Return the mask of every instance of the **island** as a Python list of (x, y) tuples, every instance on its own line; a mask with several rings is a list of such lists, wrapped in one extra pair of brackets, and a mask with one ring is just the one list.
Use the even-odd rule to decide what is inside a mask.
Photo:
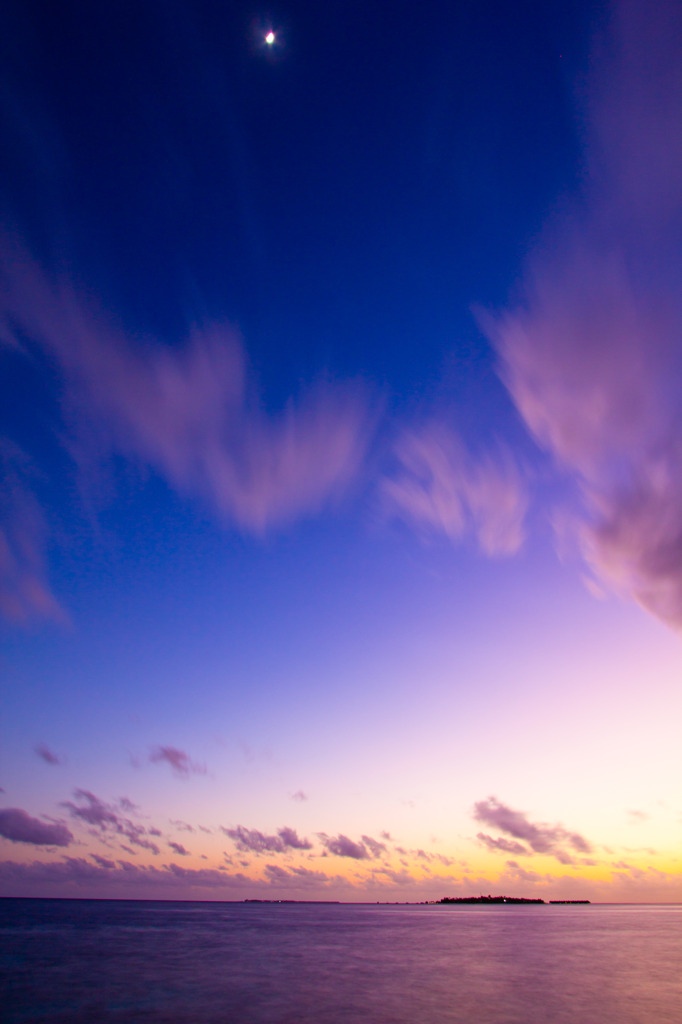
[[(540, 898), (532, 898), (482, 895), (475, 897), (446, 897), (434, 902), (438, 904), (537, 904), (546, 905), (544, 900)], [(590, 900), (551, 900), (547, 902), (551, 905), (581, 905), (590, 904)]]
[(445, 897), (436, 902), (439, 904), (545, 904), (545, 900), (538, 898), (530, 898), (483, 895), (475, 897)]

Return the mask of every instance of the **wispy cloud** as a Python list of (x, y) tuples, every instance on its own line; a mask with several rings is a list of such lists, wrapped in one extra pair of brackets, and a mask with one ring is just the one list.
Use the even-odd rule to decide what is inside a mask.
[(53, 594), (49, 583), (46, 555), (48, 531), (44, 515), (29, 483), (31, 468), (29, 460), (16, 446), (0, 439), (0, 616), (14, 623), (25, 625), (35, 619), (47, 619), (63, 625), (68, 623), (68, 616)]
[(677, 269), (682, 238), (682, 66), (678, 54), (682, 33), (682, 8), (662, 0), (630, 0), (615, 4), (607, 38), (601, 39), (587, 91), (586, 172), (584, 193), (551, 224), (529, 259), (520, 304), (499, 317), (482, 322), (500, 355), (504, 381), (531, 433), (579, 483), (585, 498), (585, 515), (575, 526), (587, 560), (602, 583), (632, 597), (663, 620), (682, 626), (682, 424), (678, 384), (682, 370), (682, 307)]
[(308, 795), (303, 791), (299, 789), (291, 795), (291, 799), (297, 802), (304, 802), (309, 799)]
[(361, 838), (363, 843), (366, 845), (372, 857), (377, 858), (381, 856), (387, 852), (386, 845), (367, 835), (363, 834)]
[(478, 841), (489, 849), (495, 852), (502, 852), (507, 854), (520, 855), (528, 854), (529, 850), (520, 843), (514, 840), (508, 840), (501, 837), (494, 838), (484, 833), (479, 832), (476, 837)]
[(60, 823), (47, 823), (32, 817), (24, 810), (17, 808), (0, 809), (0, 836), (16, 843), (25, 843), (33, 845), (67, 847), (73, 840), (73, 835), (67, 827)]
[(5, 236), (1, 248), (1, 267), (5, 285), (1, 296), (0, 337), (21, 350), (29, 343), (55, 359), (64, 377), (66, 406), (71, 417), (96, 437), (102, 453), (108, 450), (146, 461), (181, 492), (204, 498), (217, 513), (244, 529), (258, 533), (322, 508), (342, 495), (362, 464), (372, 422), (364, 393), (356, 387), (319, 384), (288, 403), (281, 415), (268, 416), (257, 403), (240, 338), (227, 324), (214, 323), (192, 329), (183, 348), (136, 341), (64, 275), (48, 275), (19, 244)]
[[(361, 471), (376, 418), (366, 389), (354, 383), (317, 382), (289, 400), (279, 412), (266, 412), (258, 399), (241, 339), (229, 325), (213, 321), (189, 330), (184, 345), (136, 337), (63, 272), (46, 272), (17, 239), (4, 234), (0, 239), (0, 345), (11, 346), (13, 359), (22, 352), (38, 364), (43, 357), (59, 371), (68, 452), (86, 490), (97, 473), (98, 462), (118, 455), (153, 468), (179, 493), (202, 501), (223, 523), (259, 535), (339, 502)], [(29, 491), (7, 477), (4, 507), (10, 510), (0, 524), (0, 613), (18, 622), (39, 616), (64, 621), (65, 615), (48, 587), (45, 559), (46, 529), (40, 507)]]
[(191, 833), (195, 831), (194, 827), (191, 824), (179, 819), (169, 819), (171, 825), (172, 825), (180, 831), (189, 832)]
[(287, 869), (275, 864), (268, 864), (265, 868), (265, 873), (270, 882), (274, 885), (286, 885), (296, 889), (313, 889), (319, 887), (326, 887), (332, 884), (348, 885), (347, 881), (337, 876), (330, 876), (323, 872), (302, 867), (294, 867)]
[(312, 843), (305, 838), (299, 837), (296, 830), (286, 826), (278, 829), (276, 835), (267, 835), (255, 829), (248, 829), (240, 825), (234, 828), (224, 828), (220, 830), (231, 839), (240, 851), (257, 853), (270, 852), (282, 853), (288, 850), (312, 850)]
[[(103, 834), (110, 833), (118, 837), (124, 837), (134, 846), (146, 849), (157, 856), (160, 852), (158, 846), (147, 837), (152, 831), (122, 815), (115, 804), (107, 803), (89, 791), (78, 789), (73, 793), (77, 803), (69, 801), (63, 803), (73, 819), (86, 823)], [(124, 804), (129, 804), (124, 798)]]
[(649, 819), (651, 815), (641, 810), (631, 809), (626, 812), (628, 816), (630, 824), (641, 824)]
[(510, 452), (501, 447), (497, 453), (474, 458), (457, 435), (441, 424), (432, 423), (418, 430), (405, 431), (396, 444), (397, 471), (383, 480), (380, 486), (386, 515), (400, 517), (418, 530), (443, 535), (457, 542), (472, 534), (483, 551), (490, 556), (510, 555), (518, 551), (524, 540), (524, 520), (527, 504), (527, 490), (519, 470)]
[(549, 877), (536, 872), (530, 871), (522, 867), (515, 860), (508, 860), (506, 863), (507, 870), (506, 875), (515, 882), (519, 881), (534, 884), (540, 882), (545, 882), (549, 880)]
[(187, 753), (179, 749), (172, 746), (157, 746), (150, 751), (149, 760), (153, 763), (164, 763), (168, 764), (174, 773), (181, 777), (187, 777), (191, 774), (206, 774), (206, 766), (192, 761)]
[(168, 846), (177, 854), (181, 856), (190, 856), (189, 851), (181, 844), (177, 842), (173, 841), (168, 841)]
[[(482, 823), (495, 828), (517, 840), (524, 840), (534, 853), (551, 855), (561, 863), (569, 864), (574, 862), (574, 853), (586, 854), (591, 852), (591, 847), (588, 841), (578, 833), (569, 831), (562, 826), (531, 822), (525, 813), (510, 808), (493, 797), (474, 804), (474, 818)], [(507, 849), (503, 840), (494, 840), (484, 834), (480, 834), (476, 837), (490, 848), (495, 848), (509, 852), (529, 852), (524, 848), (515, 851)]]

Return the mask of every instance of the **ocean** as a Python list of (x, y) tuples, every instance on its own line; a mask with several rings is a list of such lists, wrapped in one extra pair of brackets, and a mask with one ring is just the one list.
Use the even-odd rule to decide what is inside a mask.
[(174, 1024), (432, 1024), (679, 1024), (682, 1020), (682, 906), (591, 905), (587, 906), (442, 906), (286, 904), (4, 899), (0, 901), (0, 1019), (3, 1024), (106, 1022), (136, 1022)]

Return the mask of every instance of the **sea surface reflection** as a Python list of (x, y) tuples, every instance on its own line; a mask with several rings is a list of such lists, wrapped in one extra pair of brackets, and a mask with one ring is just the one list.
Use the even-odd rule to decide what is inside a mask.
[(0, 900), (0, 973), (3, 1022), (164, 1022), (170, 1024), (335, 1024), (366, 1021), (378, 1024), (641, 1024), (678, 1024), (682, 1018), (682, 906), (407, 906)]

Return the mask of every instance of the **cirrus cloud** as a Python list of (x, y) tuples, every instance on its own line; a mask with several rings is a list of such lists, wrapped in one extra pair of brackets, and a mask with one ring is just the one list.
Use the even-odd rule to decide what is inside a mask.
[(381, 484), (384, 509), (388, 516), (400, 517), (419, 530), (444, 535), (453, 541), (460, 541), (468, 534), (473, 534), (484, 553), (491, 556), (511, 555), (518, 551), (524, 540), (524, 520), (527, 504), (526, 486), (510, 452), (501, 447), (497, 454), (474, 459), (457, 435), (441, 424), (431, 423), (418, 430), (404, 431), (394, 447), (399, 469), (394, 475), (385, 477)]
[[(87, 491), (98, 476), (98, 464), (121, 456), (156, 471), (182, 496), (200, 500), (225, 524), (258, 536), (339, 503), (360, 473), (375, 427), (376, 411), (366, 389), (358, 384), (321, 381), (288, 400), (279, 412), (267, 412), (259, 401), (240, 336), (231, 326), (217, 320), (191, 328), (183, 346), (140, 338), (122, 326), (64, 272), (47, 272), (16, 237), (0, 235), (0, 341), (15, 359), (24, 355), (39, 366), (43, 360), (60, 374), (66, 449)], [(0, 614), (20, 623), (37, 616), (65, 622), (67, 618), (49, 589), (44, 555), (48, 528), (42, 511), (26, 487), (20, 487), (12, 485), (6, 521), (0, 520)]]
[(183, 348), (173, 348), (160, 342), (143, 344), (75, 286), (64, 273), (47, 274), (17, 240), (6, 235), (0, 241), (0, 338), (15, 351), (38, 350), (55, 361), (63, 376), (65, 409), (74, 425), (96, 439), (101, 453), (112, 452), (139, 459), (156, 469), (181, 493), (200, 496), (221, 516), (249, 532), (263, 533), (272, 527), (318, 510), (343, 494), (361, 466), (372, 427), (372, 417), (363, 390), (353, 385), (318, 384), (287, 404), (280, 415), (268, 416), (256, 400), (241, 339), (229, 325), (218, 322), (192, 328)]
[(574, 529), (587, 562), (600, 581), (674, 626), (682, 626), (682, 420), (678, 386), (682, 371), (682, 307), (678, 270), (682, 246), (682, 65), (679, 58), (682, 35), (682, 7), (662, 0), (624, 0), (616, 4), (587, 88), (585, 182), (582, 194), (550, 223), (529, 257), (519, 302), (496, 318), (482, 317), (481, 325), (499, 353), (502, 377), (531, 435), (577, 483), (584, 500), (584, 510), (575, 518)]

